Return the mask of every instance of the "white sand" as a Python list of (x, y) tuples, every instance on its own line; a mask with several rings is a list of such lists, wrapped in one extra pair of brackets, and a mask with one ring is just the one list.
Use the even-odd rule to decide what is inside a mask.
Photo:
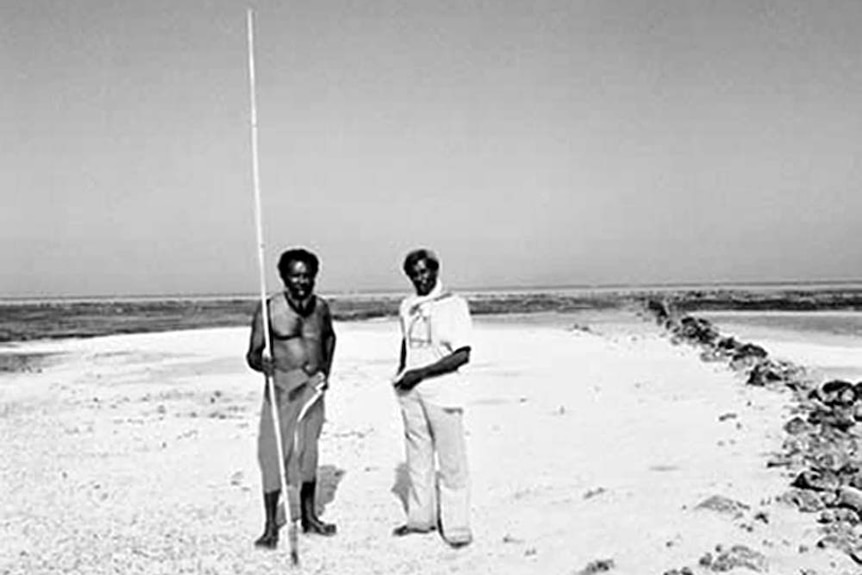
[[(302, 572), (349, 574), (517, 573), (574, 574), (596, 559), (613, 559), (613, 573), (655, 574), (688, 565), (698, 572), (697, 559), (717, 545), (744, 544), (767, 555), (772, 573), (799, 573), (801, 568), (815, 568), (821, 573), (852, 572), (853, 563), (840, 552), (815, 549), (817, 523), (811, 517), (772, 501), (787, 488), (789, 477), (765, 465), (770, 453), (779, 450), (791, 400), (790, 393), (747, 386), (724, 366), (700, 362), (694, 349), (674, 346), (654, 328), (632, 316), (593, 315), (477, 319), (467, 422), (473, 489), (474, 545), (453, 551), (435, 535), (394, 540), (389, 531), (404, 520), (400, 496), (405, 488), (400, 415), (388, 383), (394, 369), (399, 341), (395, 322), (341, 323), (321, 456), (323, 518), (338, 523), (339, 533), (332, 539), (301, 538)], [(257, 550), (251, 545), (263, 526), (255, 445), (263, 379), (243, 366), (247, 329), (218, 329), (25, 344), (21, 350), (67, 352), (66, 361), (39, 374), (0, 375), (2, 462), (0, 466), (0, 573), (279, 573), (290, 571), (285, 542), (275, 553)], [(743, 502), (750, 507), (740, 518), (694, 507), (713, 494)], [(575, 323), (592, 331), (567, 329)], [(754, 519), (763, 510), (769, 521)]]

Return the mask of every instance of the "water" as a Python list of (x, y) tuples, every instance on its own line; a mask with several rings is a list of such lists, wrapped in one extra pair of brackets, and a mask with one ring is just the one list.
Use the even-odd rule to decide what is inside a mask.
[(843, 311), (791, 312), (784, 311), (758, 312), (735, 311), (723, 312), (705, 312), (695, 314), (706, 318), (719, 325), (732, 326), (736, 329), (749, 330), (765, 329), (786, 332), (803, 337), (807, 335), (828, 337), (835, 336), (841, 337), (862, 338), (862, 312)]
[(826, 379), (836, 378), (854, 381), (862, 380), (862, 312), (850, 311), (789, 312), (785, 311), (750, 312), (720, 312), (702, 312), (695, 314), (712, 322), (722, 334), (732, 335), (743, 341), (755, 342), (767, 349), (772, 357), (791, 361), (807, 368), (816, 376)]

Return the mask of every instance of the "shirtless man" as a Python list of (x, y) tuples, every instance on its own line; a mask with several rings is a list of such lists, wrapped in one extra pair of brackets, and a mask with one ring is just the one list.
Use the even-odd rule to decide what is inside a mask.
[[(300, 484), (300, 515), (303, 532), (329, 536), (335, 534), (336, 526), (322, 521), (317, 517), (315, 506), (316, 475), (318, 459), (318, 441), (324, 419), (323, 397), (316, 400), (299, 423), (297, 446), (294, 451), (294, 436), (300, 411), (318, 387), (327, 388), (336, 339), (327, 302), (314, 294), (315, 281), (319, 268), (319, 260), (314, 254), (303, 249), (292, 249), (284, 252), (278, 261), (278, 270), (285, 287), (284, 292), (269, 298), (268, 305), (272, 351), (272, 359), (264, 355), (265, 342), (260, 304), (255, 312), (246, 360), (250, 368), (273, 376), (284, 450), (287, 484), (293, 486)], [(254, 543), (257, 547), (276, 548), (278, 539), (277, 513), (281, 482), (269, 394), (265, 393), (261, 414), (258, 441), (258, 458), (261, 470), (266, 521), (263, 535)], [(297, 516), (297, 510), (291, 509), (292, 518)]]

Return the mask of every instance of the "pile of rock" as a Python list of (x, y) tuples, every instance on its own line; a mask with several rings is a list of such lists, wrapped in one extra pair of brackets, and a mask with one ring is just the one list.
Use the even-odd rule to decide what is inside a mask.
[(784, 386), (793, 390), (796, 403), (795, 415), (784, 426), (787, 435), (782, 452), (770, 459), (768, 467), (785, 467), (793, 478), (790, 489), (781, 499), (807, 513), (819, 513), (818, 520), (822, 525), (822, 538), (816, 543), (820, 547), (837, 547), (862, 565), (862, 424), (862, 382), (854, 383), (835, 379), (818, 385), (810, 379), (803, 368), (788, 362), (772, 360), (762, 347), (723, 336), (706, 320), (686, 315), (678, 317), (665, 302), (652, 301), (646, 305), (659, 324), (667, 329), (676, 343), (685, 342), (702, 348), (701, 357), (708, 361), (726, 361), (730, 368), (744, 373), (747, 384), (762, 386)]
[(862, 419), (862, 382), (854, 384), (841, 380), (832, 380), (799, 395), (799, 414), (786, 423), (785, 430), (788, 435), (783, 452), (778, 458), (771, 461), (769, 465), (785, 465), (793, 474), (792, 488), (784, 496), (784, 500), (804, 512), (819, 514), (818, 519), (823, 525), (823, 537), (817, 544), (822, 547), (833, 546), (846, 552), (857, 562), (862, 563), (862, 456), (859, 452), (862, 430), (858, 424)]
[[(763, 554), (743, 545), (734, 545), (728, 548), (717, 544), (714, 555), (711, 551), (706, 553), (698, 560), (699, 572), (703, 569), (714, 572), (726, 572), (741, 569), (762, 573), (769, 571), (767, 559)], [(685, 566), (680, 568), (676, 568), (665, 571), (662, 575), (695, 575), (695, 571), (691, 567)]]
[(717, 328), (707, 320), (689, 315), (679, 315), (673, 312), (670, 306), (665, 302), (657, 300), (649, 300), (646, 304), (647, 310), (652, 313), (658, 323), (672, 334), (672, 341), (677, 344), (685, 342), (697, 346), (701, 349), (701, 358), (705, 361), (727, 362), (734, 370), (747, 373), (747, 384), (754, 385), (783, 384), (793, 388), (805, 383), (805, 374), (803, 369), (788, 362), (774, 360), (768, 357), (768, 352), (762, 347), (753, 343), (742, 342), (733, 337), (722, 336)]

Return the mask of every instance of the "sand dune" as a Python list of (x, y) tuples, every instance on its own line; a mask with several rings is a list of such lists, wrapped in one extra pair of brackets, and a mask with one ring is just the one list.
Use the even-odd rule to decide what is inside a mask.
[[(347, 574), (514, 573), (573, 574), (606, 570), (626, 574), (662, 573), (687, 566), (695, 573), (707, 571), (697, 563), (706, 553), (743, 544), (771, 573), (852, 572), (854, 565), (844, 553), (813, 548), (815, 521), (776, 501), (790, 481), (781, 470), (765, 467), (770, 454), (779, 451), (791, 405), (790, 393), (744, 385), (744, 380), (723, 365), (701, 362), (695, 349), (674, 345), (650, 323), (619, 312), (477, 319), (467, 421), (473, 493), (474, 545), (453, 551), (435, 535), (393, 540), (389, 531), (403, 520), (402, 501), (406, 486), (400, 416), (388, 383), (400, 341), (393, 320), (338, 323), (339, 341), (322, 444), (319, 503), (325, 519), (339, 524), (337, 538), (301, 538), (302, 572)], [(0, 504), (0, 573), (260, 573), (290, 570), (285, 546), (275, 552), (256, 551), (251, 544), (263, 525), (255, 442), (263, 381), (242, 364), (248, 330), (228, 328), (26, 343), (18, 351), (62, 353), (62, 361), (37, 373), (3, 374), (0, 380), (3, 500)]]

